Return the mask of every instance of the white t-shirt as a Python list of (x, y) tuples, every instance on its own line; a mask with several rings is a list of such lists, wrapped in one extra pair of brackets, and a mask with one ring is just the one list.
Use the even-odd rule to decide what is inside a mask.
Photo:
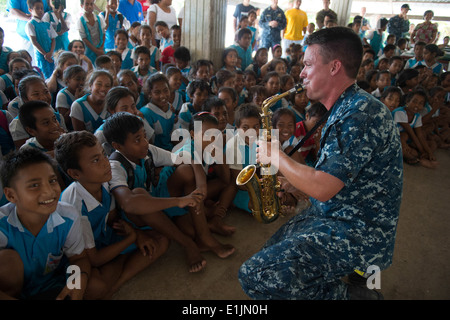
[[(147, 15), (147, 21), (150, 21), (150, 12), (152, 12), (156, 13), (156, 18), (155, 22), (159, 21), (163, 21), (166, 22), (169, 28), (170, 29), (173, 25), (177, 25), (178, 23), (176, 12), (176, 11), (172, 6), (168, 7), (170, 8), (170, 13), (167, 13), (163, 10), (156, 4), (154, 4), (149, 7)], [(160, 39), (160, 37), (156, 32), (155, 35), (155, 39)]]

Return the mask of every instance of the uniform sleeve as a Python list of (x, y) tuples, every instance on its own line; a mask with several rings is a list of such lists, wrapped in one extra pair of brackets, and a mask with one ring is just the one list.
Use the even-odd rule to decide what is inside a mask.
[(49, 31), (49, 35), (51, 39), (56, 39), (54, 38), (58, 37), (58, 35), (56, 31), (52, 25), (50, 23)]
[(69, 13), (67, 13), (66, 17), (64, 19), (66, 24), (69, 29), (70, 29), (72, 22), (73, 24), (72, 15)]
[(77, 21), (77, 28), (79, 32), (81, 40), (82, 39), (87, 38), (86, 32), (83, 25), (81, 21), (81, 16)]
[(61, 92), (63, 91), (59, 91), (56, 98), (56, 106), (57, 110), (59, 108), (69, 109), (72, 107), (68, 104), (67, 99), (64, 93)]
[(19, 117), (15, 117), (11, 122), (9, 126), (10, 132), (14, 142), (15, 141), (26, 139), (30, 137), (28, 133), (26, 132), (18, 118)]
[(406, 112), (400, 111), (398, 111), (394, 113), (394, 117), (393, 117), (395, 122), (398, 123), (408, 123), (408, 118)]
[(28, 22), (25, 26), (25, 30), (26, 34), (30, 37), (35, 37), (36, 35), (34, 25), (32, 23)]
[(172, 166), (174, 165), (172, 161), (172, 152), (166, 150), (155, 146), (153, 145), (149, 145), (149, 151), (151, 152), (153, 159), (153, 161), (156, 167), (167, 166)]
[(237, 170), (242, 170), (243, 168), (242, 157), (237, 146), (237, 140), (236, 138), (232, 138), (227, 141), (226, 146), (226, 160), (228, 163), (230, 169)]
[(64, 252), (66, 256), (70, 258), (72, 256), (77, 255), (82, 253), (85, 248), (84, 240), (82, 234), (82, 229), (80, 217), (76, 210), (70, 206), (66, 206), (64, 210), (73, 210), (73, 223), (71, 228), (67, 236), (66, 240), (64, 244)]
[(116, 188), (121, 186), (128, 187), (127, 176), (126, 170), (121, 166), (120, 162), (113, 160), (110, 161), (110, 162), (112, 174), (112, 178), (109, 182), (109, 184), (111, 192)]
[(84, 117), (82, 109), (79, 103), (75, 101), (72, 105), (70, 109), (70, 115), (68, 115), (72, 118), (74, 118), (84, 122)]
[(280, 29), (280, 31), (285, 29), (287, 24), (287, 22), (285, 14), (282, 10), (280, 10), (281, 14), (278, 20), (278, 29)]
[(50, 22), (50, 16), (49, 12), (46, 12), (42, 18), (42, 21), (47, 22), (51, 23)]
[(85, 249), (90, 249), (95, 248), (95, 241), (93, 233), (91, 224), (87, 216), (81, 216), (80, 221), (81, 219), (81, 223), (83, 238), (85, 245)]

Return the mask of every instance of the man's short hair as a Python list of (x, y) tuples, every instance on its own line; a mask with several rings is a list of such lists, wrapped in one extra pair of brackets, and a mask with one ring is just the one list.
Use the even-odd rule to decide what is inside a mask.
[(310, 46), (316, 44), (320, 46), (320, 54), (324, 62), (327, 63), (334, 59), (341, 61), (347, 76), (351, 78), (356, 79), (361, 62), (363, 54), (362, 44), (359, 36), (350, 29), (346, 27), (333, 27), (335, 28), (324, 29), (320, 29), (309, 36), (306, 40), (306, 45)]

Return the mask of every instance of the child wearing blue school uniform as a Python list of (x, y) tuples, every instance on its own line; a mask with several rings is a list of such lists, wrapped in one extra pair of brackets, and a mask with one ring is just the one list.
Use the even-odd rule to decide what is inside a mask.
[(57, 34), (49, 22), (42, 20), (44, 13), (42, 0), (36, 0), (30, 8), (32, 18), (26, 25), (26, 32), (32, 43), (35, 50), (35, 57), (37, 65), (43, 73), (44, 77), (47, 78), (51, 77), (55, 67), (53, 59), (53, 55), (55, 48)]
[(101, 126), (103, 122), (109, 115), (105, 101), (106, 94), (113, 85), (114, 81), (110, 73), (104, 70), (96, 70), (90, 75), (89, 82), (90, 92), (73, 102), (70, 111), (70, 116), (72, 121), (73, 129), (78, 131), (82, 130), (86, 130), (92, 133), (94, 133), (97, 128)]
[(183, 95), (180, 93), (179, 89), (182, 83), (182, 77), (183, 77), (181, 72), (178, 68), (174, 67), (169, 67), (166, 71), (166, 75), (169, 81), (170, 89), (171, 93), (170, 100), (169, 100), (172, 105), (175, 112), (178, 115), (184, 102)]
[[(0, 208), (0, 236), (1, 266), (12, 271), (7, 273), (9, 283), (23, 283), (21, 287), (11, 288), (11, 297), (26, 299), (33, 297), (37, 298), (82, 300), (89, 282), (91, 267), (84, 251), (85, 246), (81, 233), (81, 225), (79, 215), (72, 206), (58, 201), (61, 191), (57, 179), (56, 169), (49, 157), (37, 149), (30, 148), (18, 151), (9, 157), (2, 163), (1, 174), (5, 195), (9, 203)], [(75, 290), (67, 286), (67, 276), (73, 273), (68, 269), (69, 265), (78, 267), (81, 289)], [(31, 193), (29, 188), (25, 187), (30, 179), (38, 181), (45, 185), (45, 193), (43, 187)], [(28, 203), (24, 200), (27, 196), (36, 197), (35, 204)], [(1, 278), (0, 283), (6, 283)], [(41, 205), (44, 200), (46, 205)], [(13, 173), (11, 176), (5, 173)]]
[(182, 128), (187, 130), (191, 121), (193, 115), (201, 111), (203, 106), (205, 102), (209, 96), (210, 92), (210, 88), (207, 82), (200, 80), (194, 80), (189, 84), (187, 89), (187, 93), (190, 98), (190, 102), (187, 102), (183, 104), (178, 115), (178, 120), (176, 124), (175, 123), (175, 128)]
[(138, 79), (140, 84), (142, 85), (145, 79), (153, 74), (157, 72), (156, 68), (152, 67), (151, 62), (152, 57), (149, 48), (142, 46), (138, 46), (134, 51), (132, 55), (135, 61), (135, 66), (131, 69), (136, 75)]
[(251, 47), (252, 34), (251, 30), (247, 28), (243, 28), (238, 31), (237, 39), (237, 43), (230, 46), (237, 50), (238, 55), (241, 59), (241, 64), (240, 66), (241, 70), (245, 70), (252, 62), (252, 45)]
[[(226, 158), (231, 171), (231, 180), (235, 181), (237, 176), (242, 169), (251, 164), (256, 165), (256, 154), (257, 140), (261, 123), (261, 119), (260, 112), (256, 106), (252, 104), (243, 104), (237, 108), (235, 115), (236, 132), (235, 136), (227, 141), (225, 149), (226, 151)], [(249, 194), (245, 188), (237, 187), (236, 194), (232, 203), (238, 208), (248, 212), (251, 212), (248, 205), (250, 200)], [(245, 135), (247, 129), (254, 129), (254, 134), (250, 137), (245, 137), (240, 134), (244, 133)]]
[(61, 5), (57, 10), (54, 6), (54, 2), (49, 0), (49, 4), (52, 9), (44, 14), (42, 20), (50, 23), (57, 34), (57, 36), (55, 39), (55, 52), (62, 50), (67, 51), (70, 41), (68, 36), (71, 23), (72, 17), (70, 13), (64, 11), (65, 8)]
[(108, 116), (109, 114), (106, 109), (106, 106), (102, 109), (100, 113), (97, 113), (89, 103), (88, 98), (91, 94), (89, 93), (74, 101), (70, 109), (70, 117), (77, 119), (83, 122), (85, 126), (85, 130), (93, 133), (99, 127), (100, 127), (103, 122)]
[[(152, 126), (155, 131), (155, 146), (171, 151), (174, 148), (171, 140), (171, 135), (174, 128), (176, 116), (171, 109), (168, 100), (170, 96), (169, 82), (165, 75), (158, 73), (147, 78), (144, 91), (148, 93), (149, 103), (142, 108), (140, 110), (149, 124)], [(158, 90), (162, 94), (155, 95)]]
[[(154, 251), (152, 257), (145, 256), (144, 252), (138, 250), (136, 244), (138, 231), (119, 218), (115, 204), (115, 200), (110, 191), (109, 182), (112, 177), (110, 162), (103, 152), (103, 148), (93, 134), (84, 131), (69, 133), (61, 138), (55, 145), (55, 156), (59, 164), (74, 181), (62, 193), (61, 200), (73, 206), (81, 214), (82, 230), (87, 255), (91, 263), (99, 269), (101, 279), (108, 288), (106, 295), (110, 296), (119, 289), (121, 285), (154, 262), (165, 250), (167, 246), (158, 243), (157, 238), (153, 238), (153, 247)], [(102, 250), (107, 251), (110, 258), (99, 262)], [(123, 228), (124, 234), (120, 235), (116, 232), (116, 228)], [(118, 263), (116, 258), (120, 256), (122, 262)], [(107, 268), (108, 272), (102, 273), (103, 269)], [(92, 159), (96, 160), (95, 165), (92, 164)], [(132, 263), (128, 263), (131, 259)]]
[(402, 146), (403, 157), (406, 162), (410, 164), (415, 164), (419, 163), (424, 166), (429, 165), (422, 160), (431, 161), (431, 165), (434, 165), (435, 158), (428, 142), (422, 129), (422, 118), (421, 114), (427, 102), (427, 96), (425, 92), (419, 90), (415, 90), (405, 97), (405, 106), (400, 107), (392, 111), (393, 118), (399, 129)]
[[(110, 156), (112, 175), (110, 183), (112, 193), (128, 219), (139, 228), (151, 228), (166, 235), (172, 240), (182, 245), (187, 254), (187, 260), (190, 272), (199, 272), (205, 265), (206, 261), (202, 256), (198, 247), (191, 237), (182, 231), (187, 229), (178, 225), (190, 225), (197, 231), (199, 241), (206, 244), (206, 249), (210, 249), (224, 258), (233, 252), (212, 238), (205, 219), (204, 211), (198, 207), (202, 198), (199, 190), (186, 191), (186, 187), (190, 187), (192, 175), (183, 176), (178, 169), (175, 187), (179, 193), (176, 197), (170, 197), (162, 198), (153, 196), (153, 186), (156, 185), (155, 177), (152, 173), (151, 167), (165, 166), (172, 164), (172, 157), (170, 152), (156, 148), (160, 151), (156, 152), (152, 151), (155, 147), (148, 144), (141, 121), (137, 116), (121, 112), (113, 115), (105, 122), (104, 133), (107, 140), (117, 151)], [(169, 219), (163, 210), (174, 207), (182, 208), (192, 207), (188, 214), (192, 218), (173, 217), (178, 220), (176, 225), (173, 219)], [(194, 174), (190, 166), (183, 166), (184, 172)], [(197, 210), (196, 215), (191, 214), (191, 210)], [(198, 166), (192, 166), (198, 174)], [(149, 151), (152, 155), (149, 159)]]
[[(29, 75), (24, 77), (21, 81), (21, 85), (19, 88), (19, 94), (22, 104), (31, 101), (42, 101), (51, 104), (51, 95), (45, 82), (43, 78), (39, 76), (35, 75)], [(16, 146), (16, 148), (20, 148), (30, 136), (23, 126), (17, 115), (11, 122), (9, 126), (10, 132), (14, 142)], [(67, 130), (64, 120), (57, 112), (54, 112), (57, 119), (63, 129)], [(29, 95), (33, 91), (33, 96)]]
[(118, 29), (128, 30), (130, 26), (130, 23), (123, 14), (117, 11), (117, 6), (118, 0), (109, 0), (106, 7), (106, 11), (101, 12), (100, 14), (104, 20), (106, 25), (107, 25), (105, 33), (105, 44), (104, 48), (106, 52), (115, 49), (115, 34)]
[(58, 121), (59, 115), (55, 113), (53, 108), (48, 103), (40, 101), (30, 101), (23, 104), (19, 111), (19, 120), (26, 131), (31, 137), (20, 147), (23, 148), (30, 147), (39, 149), (39, 150), (53, 155), (54, 144), (61, 134), (65, 132)]
[(104, 47), (105, 35), (104, 31), (106, 27), (105, 22), (102, 17), (98, 16), (93, 13), (93, 0), (81, 0), (81, 6), (84, 12), (82, 16), (78, 19), (77, 23), (77, 27), (81, 38), (86, 46), (85, 50), (85, 54), (91, 61), (94, 65), (97, 56), (104, 54)]
[(116, 51), (121, 55), (122, 61), (121, 68), (122, 70), (131, 69), (134, 65), (134, 61), (132, 55), (133, 49), (128, 47), (128, 39), (129, 37), (127, 31), (126, 31), (122, 29), (118, 29), (115, 33), (114, 38), (114, 45), (115, 51)]
[[(135, 101), (135, 96), (129, 88), (125, 87), (119, 86), (111, 89), (108, 93), (105, 99), (105, 104), (107, 107), (108, 112), (112, 115), (118, 112), (128, 112), (135, 115), (139, 116), (143, 121), (146, 138), (152, 144), (154, 140), (154, 130), (149, 124), (146, 119), (142, 117), (141, 113), (138, 110)], [(104, 136), (103, 132), (104, 122), (94, 133), (101, 145), (107, 142)], [(106, 153), (111, 153), (105, 149)]]

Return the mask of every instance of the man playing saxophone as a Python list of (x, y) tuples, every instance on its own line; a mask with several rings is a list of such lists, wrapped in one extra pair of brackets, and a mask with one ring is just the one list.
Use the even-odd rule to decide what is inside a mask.
[(342, 26), (317, 31), (308, 37), (304, 61), (305, 66), (300, 76), (309, 99), (321, 102), (330, 112), (326, 123), (323, 128), (318, 159), (315, 168), (295, 162), (282, 152), (273, 152), (280, 144), (273, 139), (270, 143), (260, 140), (257, 150), (257, 160), (261, 163), (278, 163), (278, 169), (293, 187), (310, 196), (311, 206), (291, 219), (275, 233), (263, 248), (241, 266), (239, 276), (242, 287), (248, 296), (254, 299), (381, 299), (381, 293), (367, 288), (366, 284), (344, 283), (341, 278), (358, 270), (364, 272), (374, 265), (383, 270), (391, 265), (402, 193), (403, 173), (401, 149), (398, 131), (388, 109), (378, 100), (357, 87), (355, 81), (362, 58), (362, 47), (359, 37), (349, 29)]

